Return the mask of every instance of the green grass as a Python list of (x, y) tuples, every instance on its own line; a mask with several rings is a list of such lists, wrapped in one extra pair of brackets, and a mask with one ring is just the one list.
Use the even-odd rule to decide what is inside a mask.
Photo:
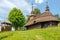
[(59, 23), (59, 26), (57, 27), (52, 27), (40, 29), (29, 30), (23, 31), (15, 31), (13, 32), (14, 31), (5, 32), (1, 32), (0, 35), (0, 40), (60, 40), (60, 26), (59, 28), (60, 24)]

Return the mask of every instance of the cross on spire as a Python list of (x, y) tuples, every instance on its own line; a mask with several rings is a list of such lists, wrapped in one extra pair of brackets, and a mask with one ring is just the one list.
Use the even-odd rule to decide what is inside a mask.
[(33, 10), (33, 2), (32, 4), (32, 12)]
[(47, 6), (48, 5), (48, 1), (46, 1)]
[(32, 4), (32, 8), (31, 15), (34, 15), (33, 6), (33, 2)]
[(46, 11), (49, 11), (48, 0), (46, 3)]

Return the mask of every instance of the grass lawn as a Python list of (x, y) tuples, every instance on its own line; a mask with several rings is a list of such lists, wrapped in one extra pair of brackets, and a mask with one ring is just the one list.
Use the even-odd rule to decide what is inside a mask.
[(4, 32), (0, 33), (0, 40), (60, 40), (60, 26), (59, 28), (60, 24), (59, 23), (59, 26), (57, 27), (53, 27), (40, 29), (29, 30), (23, 31), (13, 31), (15, 32), (10, 31), (8, 32)]

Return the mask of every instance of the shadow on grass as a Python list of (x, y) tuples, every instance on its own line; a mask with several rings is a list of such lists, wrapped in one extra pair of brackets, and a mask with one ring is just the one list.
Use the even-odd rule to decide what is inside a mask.
[(9, 34), (11, 35), (7, 35), (3, 37), (0, 37), (0, 40), (1, 40), (10, 36), (13, 36), (13, 33)]

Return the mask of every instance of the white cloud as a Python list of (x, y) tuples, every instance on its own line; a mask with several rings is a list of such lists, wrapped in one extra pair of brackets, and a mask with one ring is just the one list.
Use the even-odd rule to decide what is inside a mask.
[(36, 3), (40, 3), (40, 4), (44, 2), (44, 0), (35, 0)]
[(49, 1), (47, 0), (35, 0), (35, 3), (41, 3), (39, 4), (46, 2), (44, 1)]
[(8, 8), (6, 7), (10, 8), (17, 7), (17, 6), (10, 2), (6, 0), (3, 0), (2, 2), (1, 0), (0, 7), (3, 7)]
[[(14, 7), (16, 7), (22, 10), (23, 12), (26, 15), (26, 14), (29, 14), (31, 12), (31, 5), (26, 2), (26, 0), (0, 0), (0, 13), (2, 14), (0, 15), (1, 17), (7, 17), (9, 12)], [(6, 14), (6, 15), (5, 14)], [(2, 16), (1, 15), (2, 15)], [(4, 16), (5, 15), (5, 16)]]
[(0, 3), (0, 17), (1, 15), (4, 16), (4, 14), (6, 18), (7, 17), (9, 12), (13, 7), (17, 7), (17, 6), (10, 2), (6, 0), (1, 0)]
[(12, 7), (17, 7), (17, 6), (10, 2), (6, 0), (4, 2), (6, 3), (7, 7), (14, 8)]
[(12, 0), (13, 4), (14, 4), (23, 11), (26, 11), (30, 13), (31, 9), (31, 5), (26, 2), (26, 0)]

